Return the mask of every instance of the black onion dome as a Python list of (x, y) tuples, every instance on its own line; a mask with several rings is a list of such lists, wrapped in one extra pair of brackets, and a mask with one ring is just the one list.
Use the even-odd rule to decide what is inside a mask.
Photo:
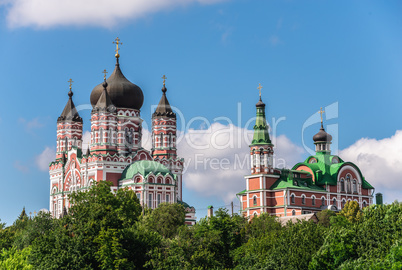
[[(140, 110), (143, 104), (144, 100), (144, 96), (142, 91), (140, 87), (128, 81), (122, 73), (118, 61), (114, 70), (110, 77), (106, 80), (108, 85), (107, 90), (110, 99), (114, 105), (118, 108), (127, 108)], [(94, 88), (91, 93), (90, 100), (93, 107), (96, 105), (102, 93), (103, 89), (103, 82)]]
[(326, 132), (322, 125), (321, 127), (320, 130), (317, 134), (316, 133), (313, 137), (314, 142), (331, 142), (332, 140), (332, 136)]
[(258, 102), (257, 101), (256, 107), (265, 107), (265, 103), (262, 102), (261, 97), (260, 98)]

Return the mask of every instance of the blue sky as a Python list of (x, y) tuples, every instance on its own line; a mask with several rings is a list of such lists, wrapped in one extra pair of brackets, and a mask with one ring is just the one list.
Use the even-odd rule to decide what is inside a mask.
[[(74, 101), (76, 105), (87, 105), (92, 88), (101, 82), (103, 69), (113, 70), (115, 61), (113, 40), (118, 36), (122, 42), (120, 63), (125, 76), (143, 89), (145, 99), (141, 114), (146, 124), (150, 124), (151, 106), (158, 103), (161, 95), (162, 75), (166, 73), (169, 102), (184, 115), (186, 122), (179, 127), (187, 134), (187, 130), (215, 130), (229, 126), (227, 121), (215, 117), (227, 117), (240, 132), (252, 128), (244, 124), (255, 115), (255, 104), (258, 99), (258, 82), (263, 85), (262, 93), (270, 123), (275, 119), (284, 117), (273, 134), (278, 138), (277, 151), (287, 162), (288, 167), (308, 156), (302, 144), (302, 136), (307, 146), (312, 147), (311, 137), (318, 131), (319, 123), (309, 126), (302, 133), (304, 123), (321, 108), (336, 103), (336, 117), (325, 121), (336, 133), (335, 139), (343, 158), (351, 160), (360, 166), (367, 180), (385, 195), (385, 201), (401, 200), (400, 176), (402, 172), (402, 127), (399, 119), (402, 114), (402, 3), (398, 1), (268, 1), (249, 0), (235, 1), (204, 0), (112, 1), (92, 7), (79, 1), (42, 1), (47, 5), (40, 5), (38, 0), (0, 0), (0, 77), (2, 82), (0, 104), (0, 143), (2, 151), (1, 160), (0, 219), (11, 224), (25, 205), (28, 212), (49, 207), (49, 177), (44, 168), (55, 147), (56, 121), (67, 101), (68, 79), (73, 78)], [(184, 200), (198, 209), (197, 217), (205, 216), (207, 205), (223, 206), (230, 203), (236, 191), (244, 189), (244, 169), (232, 172), (191, 168), (184, 178)], [(207, 157), (223, 157), (247, 152), (247, 144), (229, 149), (207, 149), (202, 153)], [(193, 159), (195, 151), (185, 144), (178, 152), (188, 160)], [(83, 110), (84, 128), (89, 131), (90, 110)], [(200, 120), (187, 124), (196, 117), (202, 117), (215, 124), (211, 127)], [(207, 142), (211, 137), (201, 133), (199, 139)]]

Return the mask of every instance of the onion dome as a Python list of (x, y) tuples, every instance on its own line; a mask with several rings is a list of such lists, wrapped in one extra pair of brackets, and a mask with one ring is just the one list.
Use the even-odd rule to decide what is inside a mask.
[(326, 132), (324, 128), (323, 129), (323, 125), (321, 122), (321, 127), (318, 133), (313, 136), (314, 143), (315, 142), (331, 142), (332, 140), (332, 136)]
[(265, 107), (265, 103), (262, 102), (261, 97), (260, 98), (256, 105), (257, 109), (259, 107)]
[[(111, 101), (118, 108), (124, 108), (135, 109), (140, 110), (143, 104), (144, 100), (144, 96), (142, 91), (140, 87), (132, 83), (126, 79), (121, 70), (119, 64), (119, 59), (116, 55), (117, 60), (115, 68), (113, 72), (110, 76), (106, 81), (108, 85), (107, 87), (107, 91)], [(103, 91), (103, 83), (98, 85), (93, 89), (91, 93), (90, 100), (92, 106), (95, 106)]]
[(82, 123), (83, 121), (81, 117), (80, 117), (72, 100), (73, 92), (71, 91), (71, 87), (70, 85), (70, 90), (68, 93), (69, 99), (62, 113), (58, 118), (57, 122), (68, 120), (69, 121), (80, 122)]
[(167, 89), (164, 84), (162, 89), (162, 93), (163, 93), (160, 101), (154, 113), (153, 112), (153, 117), (164, 116), (170, 117), (172, 118), (176, 118), (176, 114), (173, 112), (166, 96), (166, 93)]

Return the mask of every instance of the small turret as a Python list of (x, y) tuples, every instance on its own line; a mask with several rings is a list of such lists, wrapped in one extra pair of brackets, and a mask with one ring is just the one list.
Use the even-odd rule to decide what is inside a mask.
[(331, 153), (330, 146), (331, 142), (332, 144), (332, 136), (326, 132), (323, 126), (323, 118), (322, 116), (325, 111), (322, 110), (322, 107), (319, 112), (321, 116), (321, 127), (318, 133), (313, 136), (314, 143), (316, 146), (316, 152), (319, 153), (326, 153), (330, 154)]
[(68, 82), (70, 83), (69, 88), (68, 94), (69, 98), (65, 107), (60, 116), (57, 120), (57, 144), (56, 159), (60, 159), (64, 153), (74, 147), (81, 149), (82, 145), (82, 133), (83, 121), (78, 112), (72, 99), (73, 95), (72, 88), (72, 78)]

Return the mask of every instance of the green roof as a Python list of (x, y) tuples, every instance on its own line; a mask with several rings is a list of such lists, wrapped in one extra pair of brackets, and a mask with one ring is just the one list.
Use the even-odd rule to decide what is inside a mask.
[[(251, 143), (251, 145), (271, 144), (271, 142), (268, 131), (268, 127), (265, 116), (265, 103), (264, 105), (260, 99), (260, 101), (257, 105), (256, 124), (255, 122), (254, 129), (253, 127), (254, 131), (253, 139)], [(258, 106), (258, 105), (261, 101), (262, 106)]]
[(176, 177), (170, 171), (167, 167), (158, 162), (154, 161), (144, 160), (140, 160), (142, 161), (137, 161), (125, 168), (123, 172), (120, 180), (130, 179), (132, 178), (137, 174), (139, 174), (145, 177), (147, 177), (151, 172), (155, 175), (161, 174), (165, 176), (167, 175), (171, 175), (172, 177)]
[(192, 206), (191, 206), (185, 202), (183, 201), (179, 201), (178, 199), (177, 203), (182, 205), (186, 208), (192, 208)]
[(269, 188), (272, 190), (284, 189), (289, 188), (306, 190), (315, 191), (326, 191), (325, 189), (319, 186), (315, 185), (312, 181), (311, 177), (307, 178), (296, 177), (295, 178), (294, 173), (299, 173), (306, 174), (306, 172), (302, 171), (298, 171), (292, 170), (282, 169), (280, 178)]
[[(345, 162), (338, 156), (323, 152), (319, 152), (315, 154), (317, 155), (310, 156), (303, 162), (297, 163), (292, 169), (294, 170), (301, 166), (307, 166), (313, 171), (315, 180), (316, 180), (316, 185), (337, 185), (338, 174), (341, 168), (346, 165), (349, 165), (355, 168), (359, 173), (362, 180), (362, 188), (374, 189), (365, 179), (362, 174), (360, 170), (354, 163), (350, 162)], [(317, 162), (315, 163), (309, 163), (313, 157)], [(339, 163), (332, 163), (334, 158), (338, 159)]]

